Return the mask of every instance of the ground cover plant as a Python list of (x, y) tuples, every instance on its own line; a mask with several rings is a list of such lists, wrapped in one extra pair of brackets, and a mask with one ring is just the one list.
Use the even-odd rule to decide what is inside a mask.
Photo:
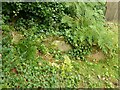
[(3, 73), (2, 82), (1, 88), (39, 88), (37, 87), (44, 88), (67, 88), (65, 87), (74, 88), (117, 88), (118, 86), (118, 54), (117, 56), (118, 48), (118, 38), (117, 40), (118, 35), (117, 26), (118, 25), (106, 22), (104, 15), (105, 15), (105, 2), (91, 2), (87, 3), (83, 2), (59, 3), (55, 2), (31, 2), (27, 3), (27, 2), (22, 3), (18, 2), (4, 2), (2, 5), (2, 22), (3, 20), (2, 29), (2, 69)]

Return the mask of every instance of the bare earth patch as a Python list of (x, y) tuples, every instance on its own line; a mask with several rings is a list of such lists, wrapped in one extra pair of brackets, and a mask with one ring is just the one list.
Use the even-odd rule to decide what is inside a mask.
[(100, 61), (100, 60), (104, 60), (105, 58), (105, 56), (102, 51), (98, 51), (96, 52), (91, 54), (87, 56), (87, 58), (89, 61), (96, 62), (96, 63)]

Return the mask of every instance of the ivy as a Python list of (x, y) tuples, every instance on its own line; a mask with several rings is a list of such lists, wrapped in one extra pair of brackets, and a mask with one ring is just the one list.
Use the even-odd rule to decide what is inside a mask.
[[(103, 1), (102, 3), (98, 2), (93, 3), (89, 2), (90, 3), (82, 2), (68, 2), (64, 3), (52, 2), (27, 2), (29, 3), (23, 2), (3, 2), (3, 8), (2, 12), (3, 16), (3, 23), (2, 27), (3, 31), (2, 47), (3, 49), (2, 54), (3, 52), (2, 60), (3, 58), (3, 66), (4, 70), (3, 71), (5, 75), (4, 82), (8, 84), (8, 87), (24, 87), (28, 88), (37, 87), (51, 88), (60, 87), (78, 87), (80, 76), (76, 70), (73, 66), (71, 60), (75, 59), (76, 60), (86, 60), (85, 56), (91, 53), (94, 46), (98, 47), (107, 55), (113, 55), (116, 50), (115, 46), (111, 43), (112, 39), (108, 36), (106, 31), (104, 14), (105, 12), (105, 4)], [(43, 43), (45, 38), (49, 36), (63, 36), (66, 42), (71, 45), (72, 49), (64, 53), (60, 51), (47, 46)], [(55, 66), (51, 64), (41, 56), (47, 54), (53, 55), (52, 59), (56, 59), (63, 62), (63, 63)], [(17, 43), (13, 43), (14, 39), (12, 32), (19, 32), (23, 37)], [(70, 60), (62, 55), (66, 54), (72, 58)], [(39, 53), (41, 55), (36, 55)]]

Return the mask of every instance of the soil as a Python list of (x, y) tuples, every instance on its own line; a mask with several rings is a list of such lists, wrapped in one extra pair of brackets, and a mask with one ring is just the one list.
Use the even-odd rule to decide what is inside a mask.
[(91, 54), (87, 56), (87, 58), (89, 61), (96, 62), (96, 63), (100, 61), (100, 60), (104, 60), (105, 58), (105, 56), (102, 51), (98, 51), (96, 52)]

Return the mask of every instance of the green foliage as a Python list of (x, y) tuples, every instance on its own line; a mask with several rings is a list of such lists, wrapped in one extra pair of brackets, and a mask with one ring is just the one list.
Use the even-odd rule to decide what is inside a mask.
[(56, 30), (58, 27), (60, 21), (63, 14), (64, 7), (64, 3), (59, 3), (55, 2), (57, 3), (47, 2), (48, 3), (40, 2), (36, 2), (30, 3), (32, 2), (26, 3), (27, 2), (22, 3), (18, 2), (18, 3), (17, 2), (13, 3), (3, 3), (3, 8), (2, 12), (4, 13), (4, 17), (10, 17), (10, 18), (6, 20), (7, 19), (3, 20), (7, 23), (11, 22), (12, 25), (14, 22), (14, 26), (18, 29), (22, 28), (20, 27), (29, 28), (34, 25), (39, 27), (40, 33), (42, 30), (46, 31), (50, 31), (54, 29)]
[[(64, 87), (77, 87), (77, 84), (79, 80), (79, 75), (73, 72), (75, 70), (70, 71), (65, 69), (66, 68), (62, 69), (63, 66), (64, 68), (64, 63), (63, 65), (61, 64), (59, 68), (55, 66), (53, 66), (44, 60), (43, 60), (41, 56), (40, 55), (37, 59), (36, 52), (38, 50), (40, 50), (42, 54), (46, 54), (48, 52), (47, 49), (44, 44), (42, 44), (40, 40), (42, 40), (43, 39), (39, 39), (39, 36), (37, 37), (33, 35), (26, 32), (24, 32), (24, 39), (19, 41), (17, 44), (12, 44), (11, 42), (13, 38), (11, 34), (10, 27), (5, 25), (3, 25), (3, 32), (4, 30), (3, 37), (3, 52), (1, 53), (5, 53), (1, 55), (3, 55), (3, 67), (4, 76), (3, 83), (5, 83), (5, 85), (3, 85), (3, 89), (5, 87), (18, 87), (16, 88), (24, 87), (28, 88), (37, 87), (47, 88)], [(56, 55), (54, 56), (58, 55), (59, 57), (54, 57), (59, 59), (60, 56), (60, 52), (56, 50), (51, 51), (51, 54)], [(63, 72), (65, 72), (64, 76), (60, 74)], [(63, 60), (65, 59), (63, 58), (62, 58)], [(6, 28), (7, 26), (7, 30)], [(26, 35), (27, 33), (27, 37)], [(36, 43), (37, 42), (39, 43)]]
[(41, 53), (46, 54), (48, 52), (47, 49), (44, 44), (39, 45), (39, 48), (38, 49)]
[(64, 59), (62, 55), (62, 52), (60, 50), (56, 50), (51, 48), (50, 47), (49, 52), (52, 56), (53, 54), (53, 58), (55, 58), (57, 60), (63, 60)]
[[(91, 50), (91, 49), (94, 45), (99, 46), (100, 49), (106, 54), (112, 55), (114, 53), (111, 51), (115, 50), (114, 45), (111, 43), (109, 42), (112, 42), (111, 38), (109, 36), (106, 31), (108, 29), (105, 27), (104, 12), (102, 9), (103, 8), (99, 8), (96, 6), (102, 7), (104, 7), (104, 3), (100, 6), (99, 5), (98, 3), (79, 3), (75, 2), (73, 3), (66, 3), (68, 8), (68, 10), (70, 10), (71, 7), (74, 7), (73, 13), (71, 15), (70, 11), (68, 11), (70, 13), (66, 13), (63, 17), (61, 21), (63, 23), (68, 25), (69, 27), (69, 29), (66, 29), (64, 35), (68, 42), (73, 46), (73, 50), (71, 54), (72, 55), (76, 57), (83, 57), (83, 56), (88, 54)], [(72, 15), (74, 12), (74, 18), (73, 15)]]
[[(113, 54), (116, 50), (115, 46), (111, 43), (112, 39), (107, 35), (107, 33), (105, 25), (104, 15), (105, 3), (98, 3), (100, 2), (92, 3), (79, 2), (69, 3), (59, 3), (45, 2), (47, 3), (40, 2), (30, 3), (32, 2), (27, 3), (23, 2), (24, 3), (16, 2), (3, 2), (3, 11), (2, 9), (4, 23), (2, 27), (3, 31), (3, 37), (2, 41), (3, 47), (2, 45), (3, 51), (2, 50), (3, 67), (5, 87), (18, 87), (31, 88), (36, 87), (50, 88), (61, 87), (78, 87), (79, 83), (80, 79), (81, 80), (79, 72), (77, 70), (70, 59), (66, 56), (63, 56), (65, 53), (59, 52), (61, 51), (55, 49), (51, 49), (51, 47), (47, 47), (43, 42), (46, 37), (50, 35), (52, 36), (54, 35), (58, 37), (60, 36), (64, 36), (66, 42), (70, 44), (72, 47), (72, 49), (66, 53), (70, 56), (73, 59), (82, 60), (80, 59), (85, 60), (85, 56), (91, 52), (94, 45), (100, 48), (104, 53), (109, 54), (107, 53)], [(42, 55), (48, 54), (46, 53), (50, 53), (53, 57), (52, 58), (63, 61), (63, 62), (56, 66), (43, 59)], [(13, 40), (15, 38), (12, 34), (13, 31), (19, 32), (23, 37), (18, 43), (14, 43)], [(37, 55), (38, 51), (42, 54), (41, 56)]]

